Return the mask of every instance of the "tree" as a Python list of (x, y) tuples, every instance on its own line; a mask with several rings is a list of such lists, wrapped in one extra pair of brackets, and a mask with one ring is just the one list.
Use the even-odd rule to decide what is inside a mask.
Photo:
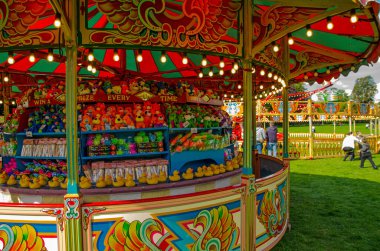
[(291, 85), (288, 92), (289, 94), (294, 93), (298, 93), (307, 91), (306, 90), (306, 89), (303, 82), (299, 83), (296, 83)]
[(349, 96), (348, 95), (344, 90), (335, 88), (331, 88), (331, 92), (333, 93), (334, 97), (334, 101), (343, 102), (345, 102), (349, 100)]
[(378, 91), (377, 90), (377, 86), (372, 76), (367, 76), (365, 77), (356, 79), (354, 88), (351, 95), (353, 100), (360, 103), (367, 103), (375, 100), (374, 99), (374, 98)]

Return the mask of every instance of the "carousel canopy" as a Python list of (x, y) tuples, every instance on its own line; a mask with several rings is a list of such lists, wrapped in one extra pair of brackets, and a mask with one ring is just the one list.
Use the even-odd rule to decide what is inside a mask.
[[(224, 83), (232, 91), (240, 91), (234, 83), (242, 80), (243, 38), (243, 9), (251, 6), (243, 6), (243, 1), (236, 0), (198, 1), (177, 1), (173, 0), (152, 2), (140, 1), (125, 1), (90, 0), (79, 1), (78, 12), (79, 21), (78, 42), (78, 63), (77, 70), (80, 76), (123, 79), (137, 77), (170, 81), (186, 80)], [(288, 75), (290, 82), (313, 81), (322, 82), (359, 69), (361, 65), (366, 65), (376, 61), (380, 53), (379, 36), (379, 4), (374, 1), (349, 1), (345, 0), (333, 1), (293, 1), (273, 0), (273, 1), (253, 1), (253, 63), (254, 81), (258, 87), (276, 85), (279, 89)], [(11, 74), (53, 75), (64, 77), (66, 70), (65, 43), (63, 37), (65, 27), (55, 28), (55, 21), (61, 20), (63, 25), (74, 14), (65, 12), (65, 5), (56, 0), (16, 1), (0, 2), (0, 10), (3, 16), (0, 26), (0, 68), (4, 75)], [(14, 62), (8, 60), (13, 55)], [(289, 67), (283, 63), (289, 61)], [(90, 61), (92, 54), (95, 60)]]

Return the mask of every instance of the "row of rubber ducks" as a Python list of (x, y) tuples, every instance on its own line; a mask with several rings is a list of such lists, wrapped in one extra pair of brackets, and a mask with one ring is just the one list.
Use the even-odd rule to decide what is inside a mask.
[[(226, 162), (226, 164), (219, 164), (221, 165), (211, 164), (211, 165), (207, 167), (207, 166), (198, 167), (196, 172), (194, 174), (194, 172), (193, 168), (189, 168), (183, 173), (182, 174), (182, 178), (185, 180), (189, 180), (194, 179), (194, 175), (197, 178), (205, 177), (209, 177), (215, 175), (221, 174), (226, 172), (227, 171), (232, 171), (241, 167), (243, 163), (242, 164), (242, 159), (239, 155), (231, 160)], [(178, 170), (173, 171), (173, 175), (169, 176), (169, 180), (173, 182), (175, 182), (181, 180), (181, 177)]]
[(27, 175), (22, 175), (19, 181), (17, 181), (17, 179), (15, 175), (11, 175), (9, 176), (4, 172), (0, 174), (0, 184), (6, 184), (9, 186), (13, 186), (19, 184), (20, 187), (23, 188), (38, 189), (42, 187), (48, 186), (51, 188), (55, 188), (60, 187), (64, 189), (68, 188), (67, 187), (67, 179), (65, 179), (62, 183), (58, 177), (54, 177), (49, 181), (49, 177), (42, 175), (37, 176), (39, 177), (30, 177)]

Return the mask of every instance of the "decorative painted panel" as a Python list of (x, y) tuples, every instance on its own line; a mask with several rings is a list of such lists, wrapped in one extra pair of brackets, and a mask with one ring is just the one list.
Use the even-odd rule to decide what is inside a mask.
[(25, 46), (29, 47), (41, 45), (47, 45), (56, 44), (58, 41), (58, 30), (54, 28), (53, 23), (55, 18), (55, 14), (48, 0), (34, 0), (24, 1), (18, 0), (10, 1), (0, 0), (0, 15), (1, 19), (0, 24), (0, 47), (12, 47)]
[(186, 207), (182, 210), (173, 210), (168, 208), (164, 208), (150, 212), (144, 212), (124, 213), (101, 215), (95, 215), (92, 223), (93, 247), (94, 250), (164, 250), (168, 251), (173, 250), (192, 250), (196, 251), (209, 250), (214, 250), (229, 251), (240, 250), (240, 230), (241, 232), (240, 219), (241, 215), (240, 208), (240, 199), (226, 204), (205, 205), (201, 205), (205, 203), (195, 203)]
[(212, 52), (220, 54), (235, 55), (241, 55), (241, 38), (239, 14), (242, 6), (242, 1), (238, 0), (230, 1), (231, 0), (204, 1), (198, 0), (194, 1), (190, 0), (174, 1), (175, 0), (143, 1), (122, 0), (117, 1), (97, 0), (81, 0), (80, 28), (82, 33), (82, 41), (84, 45), (107, 46), (120, 46), (159, 47), (195, 50)]

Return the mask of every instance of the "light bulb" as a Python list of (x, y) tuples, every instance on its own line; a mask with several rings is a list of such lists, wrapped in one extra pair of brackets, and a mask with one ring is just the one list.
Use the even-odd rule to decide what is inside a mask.
[(237, 71), (239, 68), (239, 66), (237, 62), (234, 62), (233, 68)]
[(279, 47), (276, 43), (273, 47), (273, 51), (276, 52), (280, 51), (279, 50)]
[(203, 78), (203, 72), (200, 72), (198, 76), (200, 77), (198, 78)]
[(224, 94), (225, 99), (227, 96), (227, 94)]
[(94, 57), (92, 49), (90, 49), (89, 52), (88, 57), (88, 61), (91, 61), (89, 62), (94, 61)]
[(272, 78), (273, 75), (272, 72), (269, 72), (268, 74), (268, 78)]
[(263, 85), (260, 85), (259, 88), (262, 89), (263, 89)]
[(95, 74), (97, 70), (95, 66), (91, 68), (93, 69), (90, 71), (94, 74)]
[(7, 62), (10, 64), (14, 64), (15, 62), (15, 58), (14, 60), (13, 54), (14, 53), (10, 52), (9, 51), (8, 56)]
[(289, 35), (288, 39), (288, 43), (289, 45), (293, 45), (294, 43), (294, 38), (293, 40), (292, 35)]
[(55, 17), (54, 24), (54, 25), (56, 28), (60, 28), (61, 26), (61, 14), (59, 13), (57, 13)]
[(53, 51), (52, 49), (49, 49), (48, 52), (47, 60), (50, 62), (52, 62), (54, 60)]
[(239, 100), (243, 101), (243, 97)]
[(274, 80), (277, 80), (278, 78), (278, 76), (276, 75), (274, 75)]
[(327, 28), (328, 30), (332, 30), (334, 28), (334, 24), (332, 22), (331, 17), (328, 17), (327, 20)]
[(239, 83), (238, 88), (239, 89), (243, 88), (242, 87)]
[(256, 71), (254, 67), (252, 67), (252, 73), (256, 73), (254, 72)]
[(219, 73), (221, 76), (224, 75), (224, 70), (222, 69), (220, 69)]
[(9, 78), (7, 74), (4, 76), (4, 82), (9, 82)]
[(213, 71), (214, 70), (210, 69), (209, 73), (208, 73), (211, 78), (213, 75)]
[(92, 67), (93, 68), (91, 64), (88, 64), (87, 69), (88, 71), (92, 71)]
[(254, 98), (257, 99), (257, 95), (256, 94)]
[(234, 95), (231, 94), (231, 98), (234, 98)]
[(326, 70), (326, 74), (330, 74), (330, 72), (331, 72), (329, 68)]
[(206, 56), (203, 56), (201, 63), (202, 66), (206, 66), (207, 64)]
[(358, 20), (358, 16), (357, 18), (356, 11), (355, 10), (351, 10), (351, 14), (350, 21), (352, 23), (356, 23)]
[(259, 98), (262, 98), (262, 94), (261, 95), (260, 93)]
[(29, 57), (29, 61), (31, 62), (35, 62), (35, 56), (33, 52), (32, 51)]
[(282, 80), (281, 78), (278, 78), (278, 79), (279, 84)]
[(186, 54), (185, 53), (182, 59), (182, 63), (186, 65), (187, 63), (188, 65), (188, 59)]
[(167, 61), (166, 53), (164, 52), (163, 52), (162, 51), (160, 60), (163, 64), (164, 63)]
[(274, 89), (275, 88), (273, 84), (271, 87), (271, 89)]
[(3, 100), (0, 100), (0, 104), (3, 104)]
[(222, 56), (220, 59), (220, 63), (219, 64), (220, 68), (224, 68), (225, 66), (224, 58)]
[(237, 73), (236, 72), (236, 71), (233, 67), (231, 70), (232, 75), (233, 74)]
[(307, 25), (306, 27), (307, 31), (306, 34), (309, 38), (310, 37), (313, 35), (313, 31), (311, 29), (310, 25)]
[(120, 60), (120, 55), (119, 57), (118, 50), (116, 49), (114, 49), (113, 59), (116, 63), (117, 62)]
[(265, 75), (265, 71), (263, 69), (260, 71), (260, 75), (263, 76)]
[(142, 62), (143, 61), (142, 50), (138, 50), (138, 53), (136, 59), (138, 62)]

